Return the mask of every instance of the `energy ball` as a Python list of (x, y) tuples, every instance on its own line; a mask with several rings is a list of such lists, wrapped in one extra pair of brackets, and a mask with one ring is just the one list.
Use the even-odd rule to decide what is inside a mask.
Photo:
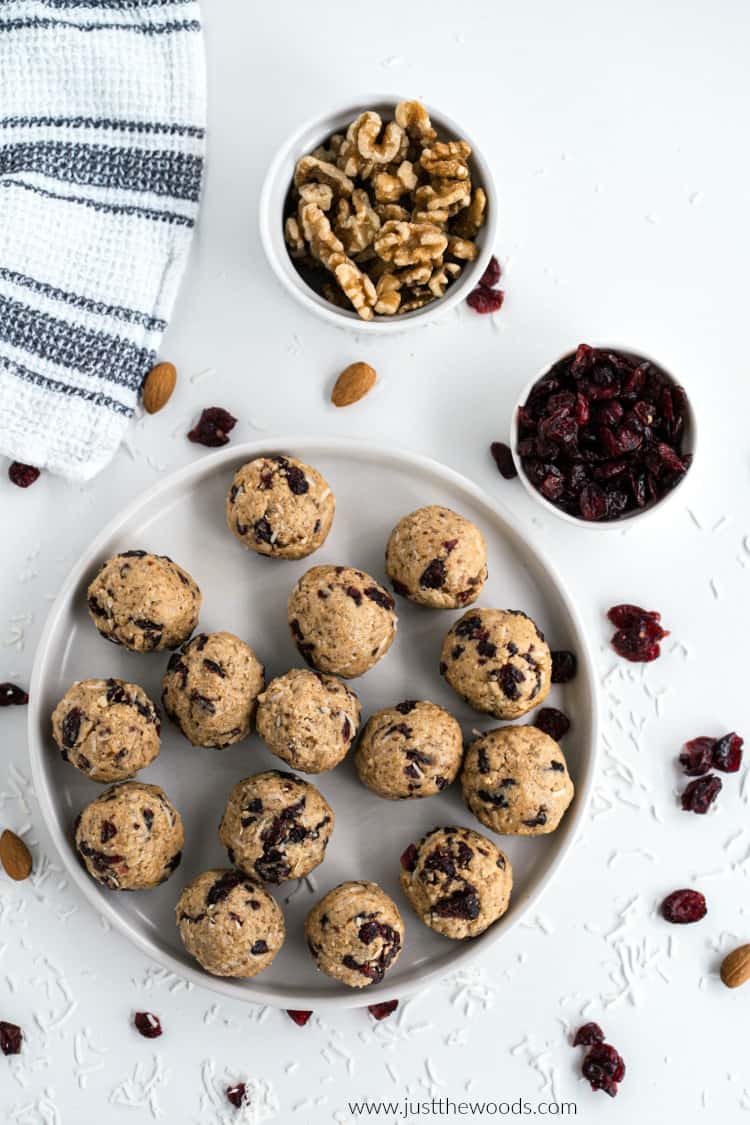
[(318, 968), (334, 979), (354, 988), (361, 988), (381, 981), (389, 968), (397, 959), (402, 949), (404, 933), (403, 921), (395, 904), (376, 883), (363, 881), (344, 882), (331, 890), (312, 908), (305, 921), (305, 931), (309, 948)]
[(435, 505), (421, 508), (402, 518), (391, 533), (386, 550), (386, 570), (396, 593), (422, 605), (434, 608), (453, 609), (468, 605), (476, 600), (487, 577), (487, 557), (485, 540), (475, 524), (449, 509)]
[(371, 716), (364, 728), (355, 752), (354, 761), (361, 782), (383, 798), (394, 799), (428, 797), (445, 789), (453, 782), (459, 771), (463, 755), (463, 740), (460, 725), (447, 711), (433, 703), (425, 701), (406, 701), (393, 707), (382, 709)]
[(235, 475), (227, 497), (226, 513), (229, 529), (246, 548), (267, 556), (288, 559), (301, 559), (311, 554), (323, 544), (331, 528), (335, 509), (335, 498), (326, 480), (313, 468), (291, 457), (271, 456), (258, 458), (242, 466)]
[(543, 635), (528, 616), (517, 610), (475, 609), (469, 611), (452, 626), (444, 639), (441, 656), (440, 672), (456, 693), (475, 709), (508, 720), (520, 717), (542, 702), (549, 692), (551, 683), (551, 653)]
[(107, 639), (136, 652), (154, 652), (177, 647), (188, 638), (196, 626), (201, 603), (200, 590), (190, 575), (166, 556), (159, 556), (140, 550), (131, 550), (114, 556), (106, 561), (88, 588), (88, 606), (90, 615), (99, 633)]
[(551, 833), (557, 828), (574, 795), (574, 786), (568, 772), (564, 756), (558, 744), (544, 732), (532, 726), (507, 726), (486, 732), (470, 744), (466, 754), (461, 780), (465, 803), (482, 824), (501, 835), (535, 836)]
[(219, 829), (219, 840), (227, 850), (229, 862), (244, 873), (275, 884), (286, 880), (303, 878), (322, 862), (334, 825), (334, 814), (324, 797), (313, 785), (291, 774), (278, 771), (267, 771), (242, 780), (231, 791)]
[(84, 808), (77, 819), (75, 829), (75, 845), (89, 874), (97, 881), (110, 889), (135, 891), (153, 888), (168, 879), (180, 862), (184, 838), (183, 825), (179, 814), (160, 787), (135, 781), (112, 786)]
[(291, 594), (288, 605), (289, 624), (299, 651), (307, 663), (321, 671), (349, 678), (358, 677), (376, 664), (386, 653), (394, 640), (397, 624), (393, 598), (369, 575), (359, 570), (341, 566), (316, 566), (307, 571), (298, 582)]
[(251, 978), (269, 966), (282, 946), (285, 935), (284, 919), (280, 907), (259, 882), (236, 871), (223, 869), (211, 869), (197, 876), (181, 892), (175, 911), (181, 939), (186, 949), (206, 971), (217, 976)]
[(52, 735), (62, 757), (95, 781), (111, 783), (132, 777), (156, 758), (160, 750), (160, 722), (158, 710), (142, 688), (118, 679), (111, 678), (78, 681), (71, 686), (57, 705), (52, 715)]
[(272, 681), (258, 698), (257, 729), (270, 751), (293, 768), (308, 773), (319, 773), (332, 769), (346, 756), (358, 731), (361, 711), (359, 700), (353, 691), (333, 676), (306, 670), (294, 669)]
[(250, 733), (258, 696), (264, 685), (264, 668), (249, 645), (227, 631), (196, 635), (171, 657), (164, 677), (162, 698), (165, 711), (193, 746), (223, 748), (241, 741)]
[(477, 832), (461, 827), (435, 828), (415, 844), (409, 846), (401, 857), (401, 887), (411, 906), (424, 924), (444, 936), (454, 939), (464, 939), (478, 936), (505, 913), (508, 907), (512, 886), (512, 868), (509, 860), (496, 845)]

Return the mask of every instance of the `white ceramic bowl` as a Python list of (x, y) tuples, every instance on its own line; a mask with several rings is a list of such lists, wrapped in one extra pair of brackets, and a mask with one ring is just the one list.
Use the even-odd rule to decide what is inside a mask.
[[(101, 531), (76, 564), (53, 605), (37, 649), (28, 707), (30, 763), (41, 812), (70, 879), (105, 919), (169, 971), (228, 996), (285, 1008), (314, 1009), (359, 1006), (406, 995), (456, 970), (500, 940), (531, 909), (554, 878), (575, 886), (573, 841), (584, 820), (593, 785), (599, 743), (595, 668), (578, 611), (561, 578), (515, 518), (459, 474), (424, 457), (353, 440), (296, 436), (232, 446), (202, 457), (151, 487)], [(272, 889), (286, 915), (287, 941), (272, 965), (253, 979), (211, 978), (186, 954), (177, 934), (173, 910), (181, 888), (201, 870), (227, 865), (226, 853), (219, 845), (217, 826), (229, 791), (241, 777), (281, 766), (256, 735), (223, 751), (192, 748), (170, 722), (163, 725), (161, 754), (139, 777), (163, 786), (181, 813), (187, 830), (182, 862), (174, 876), (153, 890), (125, 894), (107, 890), (87, 876), (71, 843), (76, 813), (103, 789), (63, 760), (50, 738), (50, 713), (71, 682), (91, 676), (116, 676), (142, 685), (157, 700), (168, 654), (137, 654), (104, 642), (89, 621), (86, 586), (102, 562), (116, 551), (139, 546), (172, 556), (197, 577), (203, 593), (200, 626), (205, 632), (228, 627), (249, 640), (265, 664), (269, 679), (302, 664), (287, 627), (286, 598), (300, 575), (315, 563), (352, 563), (380, 576), (388, 533), (405, 511), (436, 502), (448, 505), (476, 522), (487, 542), (491, 570), (480, 605), (520, 605), (542, 625), (554, 648), (572, 648), (578, 656), (578, 674), (570, 683), (553, 685), (548, 701), (573, 719), (563, 747), (576, 787), (576, 798), (556, 832), (546, 836), (497, 838), (513, 865), (514, 889), (508, 913), (475, 940), (457, 943), (432, 932), (414, 916), (399, 886), (399, 857), (406, 846), (437, 825), (479, 826), (462, 801), (458, 784), (427, 800), (385, 801), (360, 785), (350, 755), (336, 769), (312, 778), (336, 811), (336, 826), (323, 864), (307, 878)], [(245, 461), (271, 451), (293, 453), (319, 468), (334, 489), (338, 506), (331, 534), (317, 555), (298, 561), (270, 560), (243, 550), (225, 526), (225, 496), (235, 470)], [(303, 920), (315, 901), (337, 883), (350, 878), (374, 879), (395, 899), (404, 917), (407, 937), (401, 957), (381, 983), (350, 991), (316, 971), (304, 941)], [(431, 699), (456, 714), (466, 734), (498, 725), (461, 701), (438, 674), (441, 639), (460, 612), (428, 610), (399, 599), (399, 632), (388, 656), (353, 685), (362, 702), (363, 716), (405, 697)], [(102, 936), (92, 915), (92, 941)]]
[(339, 308), (314, 291), (299, 274), (288, 252), (283, 233), (284, 207), (298, 159), (320, 145), (334, 133), (343, 131), (362, 112), (371, 108), (391, 120), (399, 97), (378, 94), (363, 97), (321, 117), (312, 118), (284, 141), (271, 162), (261, 191), (259, 211), (260, 237), (266, 256), (275, 275), (285, 289), (306, 308), (332, 324), (361, 333), (394, 333), (428, 323), (453, 308), (467, 296), (479, 281), (493, 252), (498, 221), (498, 198), (490, 170), (475, 142), (465, 129), (443, 113), (427, 106), (431, 119), (441, 138), (466, 140), (472, 147), (471, 167), (473, 184), (484, 189), (487, 196), (487, 218), (476, 239), (479, 250), (478, 258), (465, 266), (457, 281), (451, 285), (444, 296), (433, 301), (423, 308), (400, 316), (377, 316), (365, 322), (355, 312)]
[[(674, 488), (657, 501), (643, 508), (626, 514), (616, 520), (590, 521), (568, 514), (546, 499), (532, 484), (527, 477), (517, 451), (519, 437), (518, 428), (518, 409), (525, 404), (533, 387), (561, 360), (575, 353), (576, 348), (570, 348), (544, 367), (525, 385), (514, 406), (510, 429), (510, 447), (514, 463), (523, 486), (536, 503), (560, 519), (574, 526), (603, 531), (622, 530), (655, 514), (663, 512), (664, 508), (679, 494), (684, 498), (684, 487), (694, 474), (693, 464)], [(682, 443), (682, 452), (691, 454), (694, 462), (697, 445), (697, 430), (695, 414), (690, 398), (682, 380), (677, 378), (664, 364), (639, 349), (608, 342), (604, 343), (593, 343), (593, 347), (616, 352), (622, 352), (643, 361), (651, 362), (673, 384), (682, 386), (686, 394), (685, 422)]]

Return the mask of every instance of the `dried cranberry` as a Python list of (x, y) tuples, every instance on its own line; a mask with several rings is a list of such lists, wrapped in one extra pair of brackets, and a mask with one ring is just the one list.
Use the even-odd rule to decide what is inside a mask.
[(402, 854), (400, 858), (401, 866), (408, 871), (414, 871), (416, 866), (417, 854), (417, 848), (415, 844), (411, 842)]
[(573, 1046), (577, 1046), (581, 1045), (588, 1046), (604, 1041), (604, 1034), (600, 1026), (594, 1022), (590, 1022), (581, 1026), (577, 1031), (573, 1040)]
[(490, 288), (494, 288), (498, 283), (502, 275), (501, 267), (497, 258), (494, 254), (490, 259), (486, 268), (478, 284)]
[(660, 656), (660, 646), (658, 642), (670, 634), (660, 626), (660, 613), (644, 610), (637, 606), (625, 603), (612, 607), (608, 612), (608, 619), (619, 628), (612, 638), (613, 649), (622, 657), (632, 662), (649, 662)]
[(227, 1099), (231, 1104), (237, 1108), (241, 1108), (243, 1105), (247, 1104), (246, 1099), (246, 1085), (243, 1081), (233, 1086), (226, 1088), (225, 1093)]
[(696, 922), (702, 919), (708, 912), (704, 895), (697, 891), (689, 889), (681, 889), (673, 892), (664, 899), (661, 905), (661, 913), (666, 921), (676, 924), (687, 924)]
[(134, 1018), (134, 1023), (136, 1028), (143, 1037), (151, 1039), (162, 1036), (162, 1027), (159, 1018), (152, 1013), (148, 1012), (136, 1012)]
[(491, 454), (501, 475), (507, 480), (514, 479), (517, 475), (517, 470), (514, 463), (512, 453), (508, 445), (501, 442), (492, 442), (490, 448)]
[(604, 519), (607, 514), (607, 502), (606, 495), (598, 485), (590, 483), (581, 490), (578, 502), (580, 515), (587, 521), (594, 522)]
[(26, 705), (29, 700), (28, 693), (20, 687), (10, 682), (0, 683), (0, 706), (21, 705)]
[(626, 603), (613, 606), (607, 612), (608, 620), (618, 628), (628, 628), (639, 625), (646, 618), (658, 623), (661, 619), (661, 614), (655, 611), (648, 611), (631, 604)]
[(502, 307), (504, 300), (504, 290), (490, 288), (480, 283), (466, 298), (467, 304), (475, 311), (480, 314), (489, 314), (497, 312)]
[(368, 1006), (368, 1010), (375, 1019), (379, 1021), (389, 1016), (395, 1011), (398, 1006), (398, 1000), (392, 1000), (392, 1001), (376, 1003)]
[(625, 1065), (619, 1053), (609, 1044), (602, 1042), (593, 1045), (583, 1061), (582, 1068), (583, 1075), (589, 1082), (593, 1090), (602, 1090), (614, 1097), (617, 1093), (617, 1089), (625, 1074)]
[(427, 566), (420, 577), (419, 582), (421, 587), (429, 589), (441, 589), (445, 583), (447, 578), (447, 570), (444, 562), (440, 559), (434, 558)]
[(722, 737), (715, 742), (712, 751), (712, 763), (714, 768), (724, 772), (738, 772), (742, 761), (743, 738), (733, 732)]
[(9, 479), (17, 486), (23, 488), (27, 488), (37, 480), (40, 475), (40, 470), (35, 467), (14, 461), (9, 467), (8, 472)]
[(533, 725), (538, 729), (541, 730), (555, 740), (558, 741), (567, 733), (570, 728), (570, 721), (564, 713), (554, 708), (542, 708), (535, 716)]
[(293, 1022), (299, 1026), (305, 1026), (314, 1012), (306, 1010), (287, 1010), (287, 1014), (293, 1021)]
[(679, 756), (679, 761), (686, 775), (696, 777), (708, 773), (712, 765), (712, 753), (715, 741), (712, 737), (701, 736), (687, 742), (682, 752)]
[(20, 1053), (23, 1036), (23, 1032), (19, 1026), (6, 1021), (0, 1021), (0, 1049), (5, 1056), (14, 1055)]
[(574, 653), (568, 650), (557, 650), (551, 652), (552, 664), (551, 681), (558, 684), (570, 682), (575, 676), (577, 671), (577, 659)]
[(721, 779), (714, 774), (710, 774), (704, 777), (700, 777), (689, 783), (681, 795), (681, 804), (684, 811), (690, 811), (700, 814), (705, 814), (718, 795), (722, 787)]
[(227, 411), (220, 407), (210, 407), (203, 410), (195, 427), (187, 433), (187, 437), (192, 442), (201, 444), (208, 447), (217, 447), (225, 445), (229, 440), (228, 435), (234, 427), (237, 420)]

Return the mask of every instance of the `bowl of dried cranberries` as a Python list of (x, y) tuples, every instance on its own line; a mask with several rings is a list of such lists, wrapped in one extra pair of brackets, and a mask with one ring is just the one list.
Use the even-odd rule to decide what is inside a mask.
[(558, 516), (570, 522), (598, 528), (618, 526), (660, 508), (681, 488), (694, 459), (696, 440), (695, 415), (683, 387), (666, 369), (642, 353), (616, 347), (582, 344), (545, 368), (525, 389), (519, 399), (511, 426), (511, 448), (518, 473), (528, 492)]

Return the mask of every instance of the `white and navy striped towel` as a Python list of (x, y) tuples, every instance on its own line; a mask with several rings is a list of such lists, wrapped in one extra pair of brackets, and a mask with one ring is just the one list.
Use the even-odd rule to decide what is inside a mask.
[(135, 408), (140, 384), (152, 365), (177, 292), (197, 214), (202, 177), (205, 136), (205, 76), (199, 7), (196, 0), (0, 0), (0, 451), (10, 458), (78, 480), (90, 479), (112, 459)]

